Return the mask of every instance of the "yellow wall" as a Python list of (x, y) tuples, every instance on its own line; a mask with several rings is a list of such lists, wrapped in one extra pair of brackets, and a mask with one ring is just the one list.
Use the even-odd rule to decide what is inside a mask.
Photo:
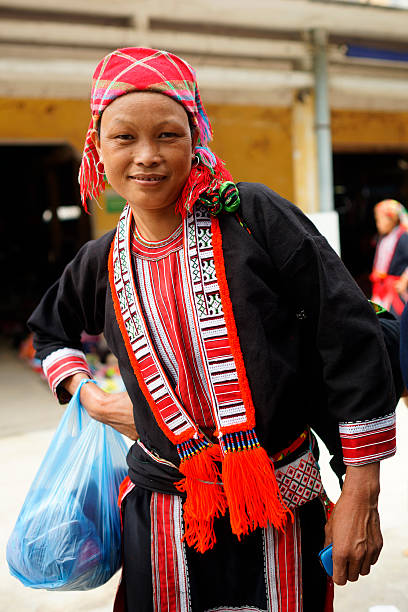
[(393, 149), (408, 149), (408, 112), (375, 112), (335, 110), (331, 113), (332, 123), (332, 138), (334, 151), (382, 150), (383, 151)]
[(213, 146), (218, 155), (224, 160), (236, 181), (249, 181), (264, 183), (288, 199), (293, 199), (292, 139), (291, 134), (291, 108), (272, 108), (248, 106), (222, 105), (207, 104), (206, 108), (211, 120), (215, 136)]
[[(215, 132), (213, 148), (221, 158), (225, 160), (235, 180), (263, 182), (291, 200), (293, 192), (291, 126), (291, 110), (287, 109), (226, 105), (222, 106), (211, 104), (206, 106)], [(88, 101), (69, 100), (13, 99), (0, 98), (0, 139), (16, 141), (20, 139), (32, 139), (37, 141), (58, 140), (69, 142), (80, 155), (90, 116)], [(112, 228), (116, 224), (117, 214), (108, 213), (103, 209), (96, 208), (93, 217), (95, 235), (98, 236)]]

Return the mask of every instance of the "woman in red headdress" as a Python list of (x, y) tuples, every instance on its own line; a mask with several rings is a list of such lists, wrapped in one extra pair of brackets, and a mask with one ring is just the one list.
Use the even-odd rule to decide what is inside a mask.
[(376, 225), (379, 235), (379, 239), (376, 249), (372, 273), (370, 277), (372, 284), (372, 300), (393, 313), (396, 317), (400, 318), (407, 300), (408, 278), (408, 215), (406, 210), (397, 200), (387, 199), (376, 204), (374, 211)]
[[(80, 174), (82, 202), (98, 197), (106, 179), (127, 202), (116, 229), (84, 246), (34, 312), (28, 324), (35, 333), (35, 345), (52, 388), (62, 403), (90, 373), (81, 349), (80, 333), (104, 333), (109, 346), (117, 357), (127, 393), (108, 395), (94, 385), (83, 385), (80, 398), (91, 416), (112, 426), (136, 441), (128, 454), (129, 474), (119, 493), (123, 520), (123, 576), (115, 607), (135, 612), (155, 611), (192, 612), (217, 610), (330, 611), (333, 599), (332, 584), (318, 563), (318, 550), (333, 541), (334, 581), (341, 585), (369, 572), (382, 547), (377, 508), (379, 460), (395, 453), (395, 397), (388, 360), (374, 312), (328, 244), (300, 210), (263, 185), (233, 182), (223, 163), (208, 146), (212, 131), (200, 97), (194, 70), (180, 58), (163, 51), (129, 47), (106, 55), (95, 70), (91, 100), (92, 119), (87, 136)], [(324, 532), (327, 504), (316, 459), (318, 451), (309, 425), (320, 420), (312, 373), (323, 377), (327, 403), (324, 418), (336, 424), (347, 474), (342, 493)]]

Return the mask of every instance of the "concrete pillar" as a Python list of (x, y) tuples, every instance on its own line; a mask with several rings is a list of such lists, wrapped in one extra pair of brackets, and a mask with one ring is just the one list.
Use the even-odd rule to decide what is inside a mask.
[(316, 212), (318, 208), (317, 162), (316, 157), (315, 115), (314, 100), (314, 95), (308, 90), (301, 90), (296, 94), (292, 110), (292, 139), (293, 163), (294, 202), (306, 212), (311, 213)]
[(318, 192), (319, 210), (322, 212), (334, 211), (332, 155), (330, 113), (328, 93), (327, 40), (327, 31), (320, 29), (316, 29), (312, 31), (313, 55), (313, 65), (315, 85), (315, 113), (316, 119), (315, 128), (316, 132), (317, 154), (318, 180)]

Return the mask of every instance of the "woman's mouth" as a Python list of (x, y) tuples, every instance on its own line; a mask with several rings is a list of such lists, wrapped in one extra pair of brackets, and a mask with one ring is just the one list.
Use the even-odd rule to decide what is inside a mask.
[(160, 175), (144, 174), (142, 175), (133, 175), (129, 176), (130, 179), (135, 181), (139, 183), (146, 184), (144, 183), (156, 184), (164, 180), (167, 177), (164, 175)]

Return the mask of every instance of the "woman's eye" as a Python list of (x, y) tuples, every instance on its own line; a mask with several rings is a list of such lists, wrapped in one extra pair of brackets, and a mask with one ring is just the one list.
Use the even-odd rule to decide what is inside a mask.
[(119, 134), (115, 136), (116, 139), (123, 140), (131, 140), (133, 138), (132, 135), (128, 134)]
[(159, 137), (162, 138), (174, 138), (178, 136), (178, 134), (171, 132), (162, 132)]

